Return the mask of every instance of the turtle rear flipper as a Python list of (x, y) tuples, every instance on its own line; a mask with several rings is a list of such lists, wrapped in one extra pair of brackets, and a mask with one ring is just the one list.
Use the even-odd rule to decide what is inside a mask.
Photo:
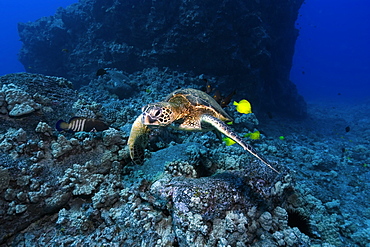
[(257, 153), (257, 152), (252, 146), (247, 143), (240, 137), (229, 128), (227, 124), (224, 123), (224, 122), (217, 118), (207, 114), (205, 114), (201, 116), (201, 121), (202, 123), (206, 123), (211, 125), (220, 132), (232, 139), (241, 146), (243, 147), (243, 149), (247, 151), (256, 157), (260, 160), (266, 165), (276, 172), (279, 173), (276, 169), (272, 167), (268, 160), (261, 155)]
[(148, 142), (148, 138), (150, 130), (147, 126), (142, 123), (142, 113), (141, 115), (137, 117), (132, 126), (129, 139), (128, 140), (128, 144), (130, 152), (130, 156), (133, 161), (135, 164), (139, 165), (143, 164), (144, 160), (144, 152)]

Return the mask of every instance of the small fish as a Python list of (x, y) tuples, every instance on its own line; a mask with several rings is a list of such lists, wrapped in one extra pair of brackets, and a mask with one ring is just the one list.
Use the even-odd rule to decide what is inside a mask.
[(227, 107), (230, 102), (231, 102), (232, 97), (236, 94), (236, 90), (235, 90), (232, 92), (227, 96), (221, 100), (220, 106), (223, 108)]
[(62, 120), (59, 120), (56, 124), (56, 129), (59, 131), (64, 131), (62, 130), (73, 132), (82, 132), (80, 131), (88, 132), (94, 132), (106, 130), (109, 128), (108, 125), (101, 121), (96, 119), (80, 117), (72, 117), (69, 121), (68, 123)]
[(225, 142), (226, 146), (230, 146), (236, 143), (235, 141), (228, 137), (225, 137), (221, 139)]
[(345, 129), (346, 132), (349, 132), (350, 130), (350, 126), (347, 126)]
[(97, 76), (101, 76), (108, 73), (107, 72), (105, 69), (101, 68), (97, 70), (96, 75)]
[(69, 50), (65, 48), (61, 50), (61, 51), (65, 53), (69, 53)]
[(244, 137), (248, 137), (253, 140), (259, 140), (260, 138), (260, 132), (258, 131), (256, 131), (252, 133), (248, 133), (244, 135)]
[(234, 101), (233, 105), (235, 105), (236, 106), (236, 110), (240, 113), (247, 114), (252, 113), (251, 104), (246, 100), (244, 99), (238, 102)]
[(222, 98), (221, 94), (219, 90), (216, 90), (214, 96), (213, 97), (216, 102), (219, 103), (221, 102)]
[(205, 93), (209, 94), (216, 89), (214, 88), (213, 88), (211, 84), (208, 80), (209, 79), (203, 78), (200, 79), (205, 83), (205, 87), (202, 88), (202, 91), (207, 92)]
[(207, 79), (203, 79), (203, 80), (206, 84), (206, 87), (205, 92), (209, 94), (210, 93), (214, 90), (213, 89), (211, 85)]

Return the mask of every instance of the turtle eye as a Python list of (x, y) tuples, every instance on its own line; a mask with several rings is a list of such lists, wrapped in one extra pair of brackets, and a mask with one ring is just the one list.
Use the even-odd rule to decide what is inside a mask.
[(160, 110), (156, 110), (154, 114), (155, 117), (157, 117), (161, 114), (161, 110), (159, 109)]

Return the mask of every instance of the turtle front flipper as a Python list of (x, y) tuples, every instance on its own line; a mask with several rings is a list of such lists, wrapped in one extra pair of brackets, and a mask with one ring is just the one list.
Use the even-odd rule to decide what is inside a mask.
[(150, 129), (145, 125), (142, 122), (143, 115), (142, 114), (137, 117), (132, 126), (130, 134), (128, 141), (128, 144), (130, 152), (130, 156), (132, 160), (135, 164), (139, 165), (143, 164), (145, 147), (147, 146)]
[(280, 173), (274, 168), (272, 166), (266, 158), (259, 154), (257, 152), (252, 146), (247, 143), (240, 137), (235, 133), (233, 132), (231, 128), (224, 123), (224, 122), (217, 118), (207, 114), (205, 114), (201, 116), (201, 121), (202, 123), (206, 123), (211, 125), (216, 129), (225, 135), (232, 139), (241, 146), (243, 147), (243, 149), (247, 151), (256, 157), (273, 170), (278, 173)]

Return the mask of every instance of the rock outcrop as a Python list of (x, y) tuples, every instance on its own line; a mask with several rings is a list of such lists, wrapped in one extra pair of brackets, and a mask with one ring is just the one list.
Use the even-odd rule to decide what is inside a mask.
[(28, 72), (33, 72), (64, 77), (74, 82), (78, 86), (85, 85), (96, 76), (97, 70), (101, 68), (115, 68), (131, 73), (153, 67), (167, 67), (173, 70), (192, 73), (196, 75), (205, 74), (220, 78), (218, 87), (238, 90), (239, 97), (248, 97), (254, 104), (255, 109), (267, 112), (284, 111), (291, 115), (302, 116), (306, 115), (306, 106), (302, 97), (298, 95), (295, 85), (289, 81), (289, 75), (295, 43), (298, 33), (294, 26), (302, 0), (283, 0), (277, 4), (270, 0), (241, 1), (179, 0), (150, 1), (122, 0), (83, 0), (65, 9), (60, 8), (54, 16), (44, 17), (34, 22), (20, 23), (18, 29), (23, 46), (18, 57)]

